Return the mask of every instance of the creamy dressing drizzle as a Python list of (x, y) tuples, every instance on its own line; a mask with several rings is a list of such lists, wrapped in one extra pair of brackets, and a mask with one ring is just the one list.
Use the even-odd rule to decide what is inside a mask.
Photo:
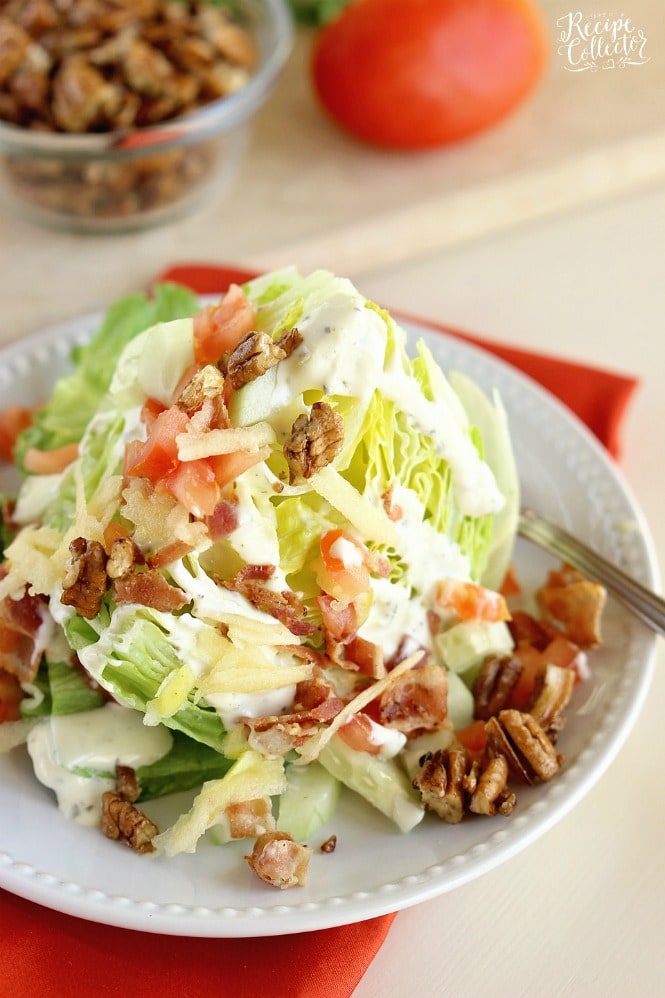
[(169, 752), (173, 743), (171, 733), (164, 727), (149, 728), (144, 725), (142, 714), (115, 704), (107, 704), (100, 709), (45, 719), (29, 731), (27, 744), (37, 778), (56, 793), (59, 808), (68, 819), (87, 825), (98, 823), (101, 813), (101, 794), (114, 787), (114, 779), (81, 776), (71, 770), (89, 769), (112, 774), (117, 764), (130, 766), (134, 769), (154, 763)]

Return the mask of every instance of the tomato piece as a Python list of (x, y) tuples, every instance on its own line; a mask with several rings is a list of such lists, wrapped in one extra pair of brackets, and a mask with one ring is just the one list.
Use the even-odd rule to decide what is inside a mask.
[(254, 452), (240, 451), (212, 456), (207, 459), (216, 479), (218, 485), (222, 488), (229, 484), (245, 471), (270, 457), (270, 447), (266, 447)]
[(35, 410), (14, 405), (10, 405), (0, 412), (0, 459), (9, 462), (13, 462), (13, 452), (18, 437), (23, 430), (30, 426), (33, 420)]
[(314, 90), (324, 110), (341, 127), (361, 139), (380, 146), (399, 149), (423, 149), (457, 141), (493, 125), (519, 105), (536, 86), (547, 63), (549, 40), (546, 22), (534, 0), (359, 0), (349, 4), (320, 31), (312, 50), (311, 73)]
[(487, 739), (485, 728), (485, 722), (481, 720), (471, 722), (467, 727), (455, 731), (455, 738), (470, 754), (476, 757), (482, 756), (485, 751)]
[(545, 648), (542, 654), (543, 659), (546, 663), (573, 670), (576, 674), (576, 683), (589, 677), (589, 671), (586, 653), (577, 645), (561, 634), (555, 637)]
[(152, 428), (157, 418), (167, 407), (157, 400), (149, 397), (144, 403), (141, 410), (141, 420), (148, 429)]
[(20, 704), (24, 695), (18, 678), (3, 669), (0, 669), (0, 723), (11, 721), (19, 720), (21, 716), (20, 709)]
[(341, 603), (347, 604), (369, 589), (369, 576), (368, 559), (369, 553), (363, 544), (343, 529), (337, 528), (323, 534), (320, 541), (321, 560), (316, 573), (317, 582), (322, 591)]
[(192, 515), (198, 518), (204, 518), (213, 514), (220, 498), (220, 489), (213, 470), (205, 458), (193, 461), (180, 463), (164, 480), (164, 486)]
[(176, 438), (179, 433), (185, 432), (189, 419), (184, 411), (174, 405), (158, 415), (149, 431), (147, 441), (131, 441), (125, 448), (124, 475), (132, 477), (146, 477), (154, 483), (164, 478), (178, 467), (178, 454)]
[(499, 593), (475, 583), (451, 579), (444, 579), (437, 583), (435, 598), (436, 605), (440, 610), (452, 612), (458, 616), (462, 622), (474, 620), (481, 620), (491, 622), (505, 621), (510, 619), (510, 614), (504, 597)]
[(237, 283), (231, 285), (219, 304), (208, 306), (194, 317), (194, 343), (195, 359), (198, 364), (214, 363), (228, 350), (232, 350), (245, 335), (254, 330), (256, 321), (256, 310)]
[(341, 739), (354, 750), (366, 752), (373, 755), (379, 755), (382, 746), (372, 740), (372, 720), (362, 712), (352, 715), (348, 721), (337, 730)]
[(78, 443), (71, 443), (46, 452), (31, 447), (26, 451), (24, 459), (24, 467), (27, 472), (38, 474), (56, 474), (62, 472), (78, 457), (79, 449)]

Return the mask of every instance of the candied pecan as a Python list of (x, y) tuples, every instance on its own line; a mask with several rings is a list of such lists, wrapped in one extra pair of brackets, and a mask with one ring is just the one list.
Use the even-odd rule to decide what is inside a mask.
[(198, 13), (198, 22), (201, 28), (203, 36), (212, 44), (217, 51), (235, 65), (251, 68), (256, 64), (256, 50), (251, 40), (245, 31), (237, 25), (233, 24), (223, 12), (210, 5), (202, 5)]
[(551, 739), (562, 729), (565, 722), (563, 712), (571, 699), (575, 684), (575, 673), (572, 669), (561, 667), (548, 663), (536, 677), (536, 684), (528, 708), (528, 712), (541, 726)]
[(467, 771), (467, 758), (464, 750), (438, 750), (432, 754), (427, 754), (423, 759), (420, 771), (413, 781), (414, 788), (420, 791), (422, 802), (426, 810), (432, 810), (447, 823), (456, 824), (463, 819), (465, 808), (465, 779)]
[(178, 407), (191, 416), (201, 408), (206, 400), (222, 396), (224, 391), (224, 378), (218, 368), (213, 365), (206, 365), (195, 373), (183, 389), (177, 400)]
[(107, 585), (106, 561), (107, 557), (103, 547), (98, 541), (89, 541), (82, 537), (78, 537), (69, 544), (71, 558), (66, 570), (61, 601), (64, 605), (71, 606), (82, 616), (89, 620), (98, 614)]
[(147, 569), (146, 571), (125, 575), (114, 580), (113, 587), (113, 594), (117, 603), (138, 603), (165, 612), (170, 612), (180, 609), (188, 603), (188, 599), (182, 591), (176, 587), (171, 585), (157, 569)]
[(117, 764), (115, 770), (115, 792), (117, 796), (123, 800), (134, 804), (141, 794), (141, 789), (138, 783), (135, 770), (130, 766)]
[(129, 537), (117, 537), (111, 545), (106, 565), (106, 571), (109, 579), (117, 579), (128, 573), (136, 564), (140, 564), (143, 560), (140, 551), (134, 541)]
[(138, 38), (134, 38), (124, 54), (122, 69), (125, 78), (130, 87), (138, 93), (154, 97), (162, 95), (167, 89), (168, 83), (174, 71), (172, 65), (166, 57), (157, 49)]
[(512, 776), (524, 782), (531, 783), (550, 780), (559, 769), (562, 759), (555, 751), (551, 742), (540, 724), (529, 714), (513, 709), (501, 710), (497, 717), (490, 718), (485, 725), (487, 737), (487, 750), (490, 757), (505, 755)]
[(226, 368), (228, 376), (234, 389), (239, 388), (264, 374), (268, 370), (276, 365), (287, 356), (285, 350), (270, 336), (263, 332), (249, 332), (239, 342), (226, 360)]
[(265, 882), (281, 889), (306, 885), (311, 852), (311, 848), (295, 841), (287, 832), (268, 832), (258, 837), (251, 854), (245, 857), (253, 871)]
[(102, 797), (102, 831), (109, 838), (120, 841), (141, 854), (154, 851), (152, 840), (158, 833), (158, 829), (152, 821), (132, 803), (124, 799), (113, 791), (106, 791)]
[(327, 403), (318, 402), (313, 405), (309, 415), (303, 414), (299, 415), (292, 426), (291, 434), (284, 446), (284, 453), (289, 466), (290, 484), (296, 484), (313, 476), (317, 471), (331, 463), (340, 451), (344, 440), (344, 425), (342, 417)]
[(551, 628), (546, 628), (543, 623), (525, 611), (517, 609), (512, 611), (511, 620), (506, 623), (516, 646), (522, 643), (529, 644), (542, 652), (552, 638)]
[(74, 54), (66, 57), (62, 62), (53, 81), (53, 96), (52, 109), (54, 120), (61, 129), (67, 132), (85, 132), (110, 113), (117, 98), (117, 90), (106, 81), (103, 75), (91, 65), (83, 55)]
[(329, 854), (335, 851), (337, 842), (337, 837), (333, 834), (326, 840), (322, 843), (320, 847), (320, 851), (326, 854)]
[(31, 42), (30, 36), (23, 28), (8, 17), (0, 16), (0, 84), (8, 79), (24, 62), (28, 48)]
[(511, 655), (489, 655), (485, 659), (473, 685), (474, 709), (474, 718), (481, 720), (486, 720), (497, 713), (509, 702), (511, 694), (519, 679), (522, 672), (522, 665), (518, 657)]
[(510, 814), (516, 802), (515, 794), (507, 788), (509, 768), (506, 758), (500, 754), (489, 760), (485, 768), (478, 774), (476, 783), (471, 793), (469, 804), (469, 809), (472, 813), (492, 816), (498, 812), (504, 815)]

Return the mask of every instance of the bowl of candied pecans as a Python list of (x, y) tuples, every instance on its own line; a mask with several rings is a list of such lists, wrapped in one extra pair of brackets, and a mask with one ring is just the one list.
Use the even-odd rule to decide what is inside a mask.
[(251, 119), (267, 99), (291, 51), (293, 27), (286, 0), (8, 0), (0, 5), (0, 170), (5, 203), (36, 222), (80, 232), (123, 232), (176, 220), (214, 195), (220, 195), (236, 175), (245, 147)]

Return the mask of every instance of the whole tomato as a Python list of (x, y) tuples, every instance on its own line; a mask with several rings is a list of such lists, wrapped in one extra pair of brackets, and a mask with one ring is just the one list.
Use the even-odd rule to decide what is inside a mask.
[(511, 111), (535, 88), (547, 62), (549, 43), (546, 25), (538, 7), (530, 0), (354, 0), (316, 36), (312, 54), (311, 70), (314, 89), (323, 108), (338, 125), (358, 137), (376, 145), (398, 149), (424, 149), (459, 140), (491, 126)]

